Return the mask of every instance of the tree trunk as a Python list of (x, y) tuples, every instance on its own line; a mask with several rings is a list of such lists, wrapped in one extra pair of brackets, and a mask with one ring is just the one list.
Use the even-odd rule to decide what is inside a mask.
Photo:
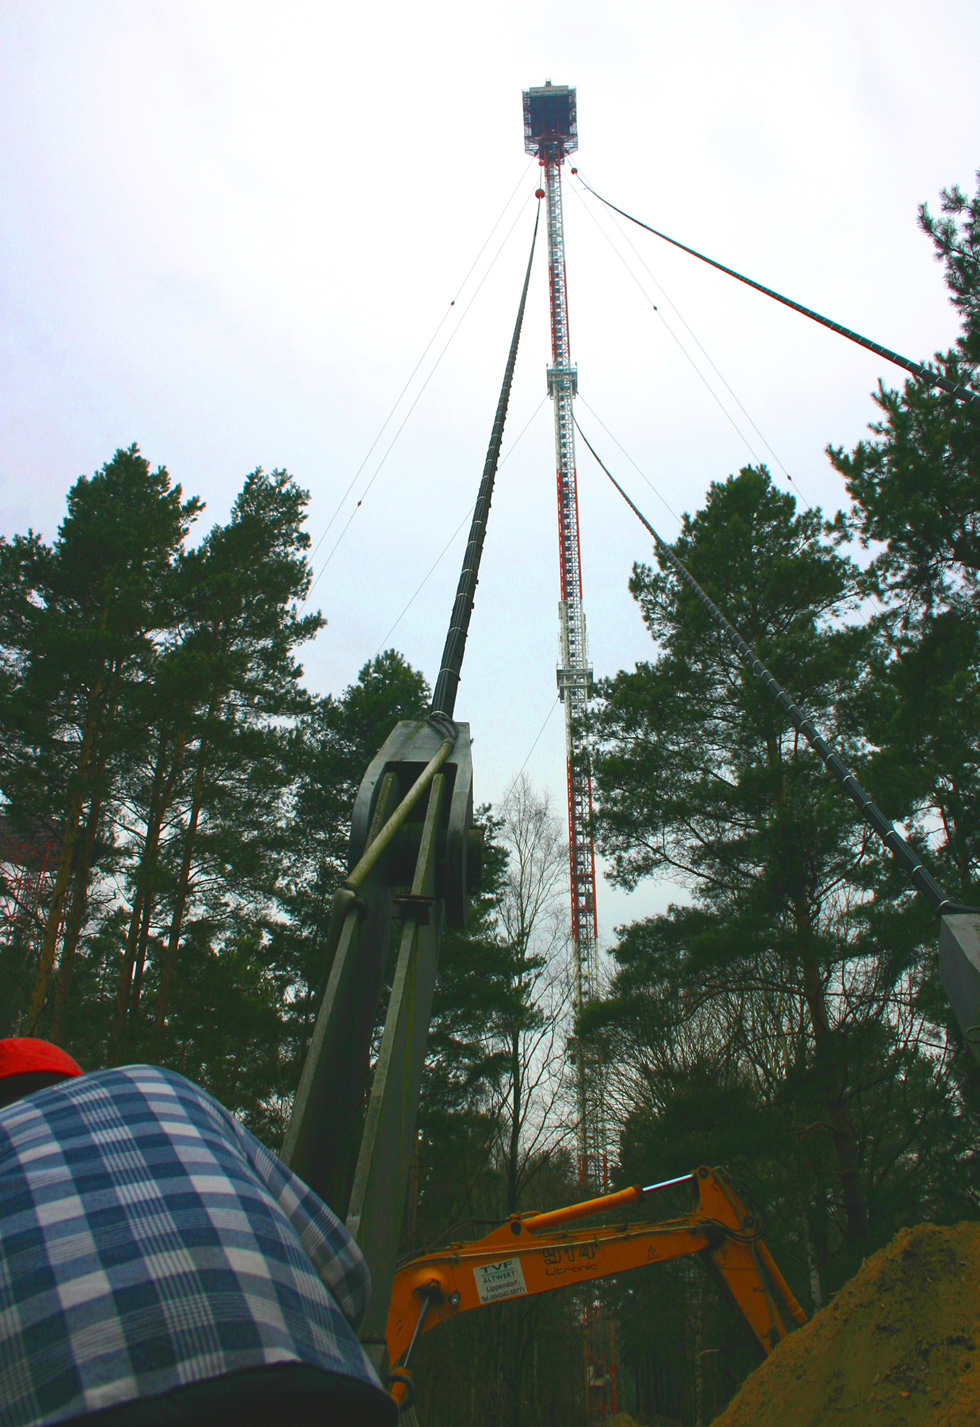
[(147, 820), (147, 831), (137, 873), (135, 893), (126, 942), (126, 947), (117, 983), (114, 1019), (110, 1037), (110, 1057), (114, 1060), (120, 1046), (127, 1011), (139, 933), (142, 921), (150, 866), (155, 861), (156, 843), (162, 814), (158, 815), (163, 776), (163, 742), (162, 738), (154, 775)]
[[(55, 991), (55, 1008), (52, 1026), (52, 1035), (56, 1041), (62, 1033), (67, 1013), (74, 959), (87, 908), (91, 867), (103, 805), (101, 795), (93, 791), (80, 852), (74, 875), (74, 883), (67, 917)], [(100, 760), (98, 778), (104, 773), (105, 757)]]
[(815, 1046), (817, 1064), (824, 1090), (824, 1097), (839, 1174), (846, 1219), (846, 1238), (849, 1249), (856, 1250), (868, 1239), (867, 1213), (860, 1182), (859, 1162), (852, 1123), (846, 1097), (846, 1077), (842, 1072), (836, 1053), (836, 1038), (830, 1026), (823, 987), (816, 962), (812, 954), (812, 929), (808, 911), (802, 897), (794, 898), (795, 919), (801, 942), (804, 990)]
[(75, 775), (75, 788), (69, 806), (60, 854), (56, 870), (51, 902), (42, 935), (37, 978), (27, 1017), (27, 1035), (33, 1035), (44, 1008), (55, 957), (55, 950), (62, 919), (65, 898), (68, 890), (80, 817), (84, 799), (87, 771), (98, 729), (95, 705), (101, 693), (101, 679), (90, 700)]
[(804, 1239), (813, 1312), (819, 1311), (823, 1305), (822, 1287), (816, 1253), (811, 1237), (808, 1224), (804, 1220)]
[(203, 793), (208, 750), (206, 739), (202, 733), (183, 857), (176, 892), (169, 936), (155, 1012), (154, 1041), (154, 1056), (158, 1052), (164, 1029), (169, 1000), (175, 976), (178, 951), (190, 879), (190, 872)]
[(147, 892), (144, 901), (143, 913), (140, 926), (129, 1010), (129, 1020), (135, 1022), (138, 1016), (149, 938), (149, 932), (156, 901), (156, 895), (151, 887)]
[[(110, 1057), (114, 1063), (121, 1051), (131, 999), (138, 1002), (138, 989), (142, 979), (142, 960), (145, 956), (150, 922), (155, 901), (151, 884), (158, 863), (159, 841), (163, 820), (172, 801), (178, 778), (186, 736), (183, 730), (176, 737), (169, 775), (165, 776), (167, 741), (165, 735), (161, 736), (147, 818), (147, 830), (136, 879), (136, 891), (127, 936), (126, 949), (117, 984), (115, 1012), (110, 1041)], [(138, 968), (134, 990), (134, 967)]]
[[(836, 1037), (830, 1025), (823, 986), (813, 948), (813, 928), (807, 896), (798, 883), (791, 895), (791, 900), (803, 975), (804, 996), (809, 1014), (816, 1054), (817, 1065), (824, 1091), (824, 1099), (839, 1173), (846, 1220), (846, 1238), (849, 1249), (856, 1250), (868, 1237), (867, 1213), (860, 1182), (859, 1164), (854, 1133), (846, 1097), (846, 1080), (836, 1055)], [(771, 770), (781, 766), (781, 747), (778, 737), (771, 730), (766, 737), (767, 759)], [(777, 807), (786, 805), (787, 789), (785, 779), (781, 779), (775, 797)]]
[(511, 1038), (512, 1078), (512, 1101), (507, 1166), (507, 1214), (511, 1215), (517, 1212), (519, 1177), (520, 1126), (522, 1107), (522, 1083), (520, 1059), (520, 1046), (519, 1031), (513, 1031)]
[(695, 1427), (704, 1427), (704, 1359), (705, 1355), (704, 1342), (705, 1314), (704, 1279), (703, 1273), (697, 1273), (697, 1299), (695, 1309), (695, 1332), (694, 1419)]

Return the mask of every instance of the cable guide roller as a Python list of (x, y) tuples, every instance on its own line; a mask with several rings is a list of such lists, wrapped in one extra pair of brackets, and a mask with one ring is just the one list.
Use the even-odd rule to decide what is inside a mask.
[[(323, 996), (284, 1146), (284, 1158), (341, 1215), (348, 1210), (359, 1157), (364, 1155), (358, 1106), (363, 1106), (369, 1067), (369, 1048), (396, 922), (402, 927), (400, 952), (411, 989), (435, 978), (441, 925), (464, 926), (469, 893), (480, 862), (469, 851), (473, 804), (473, 778), (468, 726), (441, 720), (399, 723), (368, 768), (355, 801), (349, 857), (350, 874), (335, 896), (328, 945)], [(432, 987), (417, 1008), (427, 1030)], [(415, 1079), (407, 1051), (402, 1046), (402, 1074)]]
[[(473, 777), (469, 725), (457, 723), (454, 748), (440, 769), (446, 784), (439, 824), (442, 847), (436, 863), (436, 895), (444, 902), (446, 925), (453, 928), (465, 927), (470, 894), (479, 884), (479, 849), (470, 839), (473, 811)], [(387, 778), (396, 777), (399, 787), (407, 790), (422, 775), (427, 765), (437, 754), (445, 736), (431, 720), (424, 723), (400, 721), (369, 766), (357, 795), (353, 811), (349, 864), (356, 865), (369, 845), (371, 829)], [(415, 809), (388, 850), (389, 879), (406, 870), (406, 852), (418, 844), (424, 814)]]
[[(474, 797), (469, 727), (438, 719), (399, 722), (369, 767), (356, 799), (349, 860), (352, 871), (335, 899), (326, 984), (282, 1156), (347, 1222), (372, 1270), (373, 1295), (361, 1336), (378, 1370), (383, 1369), (385, 1319), (406, 1196), (425, 1053), (443, 925), (463, 926), (477, 862), (469, 853)], [(391, 994), (372, 1080), (370, 1076), (370, 1053), (392, 940), (398, 934)]]

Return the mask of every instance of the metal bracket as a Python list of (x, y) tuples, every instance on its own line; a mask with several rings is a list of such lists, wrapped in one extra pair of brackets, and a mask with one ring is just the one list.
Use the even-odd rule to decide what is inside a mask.
[(941, 979), (967, 1044), (975, 1058), (980, 1059), (980, 952), (980, 912), (948, 913), (941, 917), (939, 951)]
[(436, 901), (433, 897), (415, 896), (408, 894), (396, 894), (392, 900), (397, 914), (406, 922), (410, 921), (425, 926), (429, 925), (431, 914)]

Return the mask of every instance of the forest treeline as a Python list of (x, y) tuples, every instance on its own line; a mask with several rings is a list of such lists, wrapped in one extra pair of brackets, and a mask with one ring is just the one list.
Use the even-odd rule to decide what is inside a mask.
[[(630, 586), (651, 635), (650, 659), (599, 684), (588, 735), (595, 783), (597, 843), (624, 888), (661, 876), (683, 891), (666, 913), (617, 929), (604, 998), (573, 1024), (567, 974), (567, 858), (561, 820), (522, 778), (497, 808), (482, 808), (486, 873), (466, 930), (444, 936), (404, 1247), (482, 1231), (512, 1211), (578, 1198), (568, 1037), (588, 1037), (604, 1070), (614, 1185), (666, 1179), (704, 1163), (722, 1165), (764, 1212), (768, 1244), (805, 1308), (816, 1309), (902, 1224), (978, 1216), (980, 1078), (938, 983), (935, 920), (670, 567), (636, 564)], [(226, 522), (200, 534), (201, 506), (131, 446), (69, 490), (66, 516), (50, 545), (31, 533), (0, 543), (0, 855), (5, 895), (0, 947), (0, 1030), (58, 1038), (89, 1068), (144, 1058), (165, 1063), (207, 1086), (273, 1147), (279, 1145), (315, 1014), (330, 899), (344, 867), (350, 810), (362, 771), (395, 722), (426, 709), (427, 681), (392, 649), (369, 662), (343, 694), (315, 697), (302, 683), (301, 649), (325, 624), (306, 602), (311, 580), (305, 494), (284, 471), (248, 476)], [(828, 450), (852, 503), (832, 519), (798, 503), (759, 466), (714, 483), (673, 549), (847, 760), (955, 899), (980, 902), (980, 413), (918, 382), (876, 392), (880, 418), (853, 451)], [(426, 1336), (416, 1371), (426, 1423), (568, 1424), (582, 1417), (582, 1342), (574, 1294), (497, 1305)], [(755, 1361), (732, 1313), (696, 1262), (684, 1261), (607, 1284), (607, 1311), (616, 1328), (621, 1397), (641, 1418), (709, 1422)], [(976, 386), (980, 352), (980, 200), (951, 189), (939, 217), (921, 211), (962, 325), (958, 343), (933, 361), (954, 382)], [(651, 1209), (660, 1217), (684, 1210), (680, 1189)]]
[(293, 1090), (322, 971), (318, 940), (328, 899), (344, 862), (349, 805), (380, 728), (419, 713), (428, 698), (425, 680), (392, 651), (375, 658), (342, 698), (315, 698), (303, 686), (297, 652), (325, 623), (303, 607), (310, 580), (304, 522), (307, 496), (283, 471), (247, 477), (228, 518), (191, 545), (188, 537), (203, 508), (133, 446), (70, 488), (65, 518), (50, 546), (33, 533), (0, 544), (3, 736), (0, 758), (7, 916), (2, 952), (2, 1030), (54, 1036), (90, 1067), (140, 1058), (162, 1061), (203, 1082), (274, 1144)]

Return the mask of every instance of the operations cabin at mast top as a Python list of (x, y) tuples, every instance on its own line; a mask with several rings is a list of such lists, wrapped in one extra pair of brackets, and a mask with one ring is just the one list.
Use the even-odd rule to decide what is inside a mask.
[(577, 122), (576, 89), (568, 86), (553, 86), (549, 80), (544, 86), (531, 88), (523, 92), (525, 151), (542, 159), (553, 157), (560, 161), (568, 154), (577, 149)]

